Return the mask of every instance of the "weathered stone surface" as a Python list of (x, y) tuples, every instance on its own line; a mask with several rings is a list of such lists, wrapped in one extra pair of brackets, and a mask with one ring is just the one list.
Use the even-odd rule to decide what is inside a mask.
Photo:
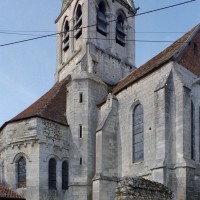
[(116, 200), (169, 200), (173, 198), (173, 193), (167, 187), (162, 184), (148, 180), (141, 178), (136, 178), (124, 177), (119, 181), (118, 186), (117, 186), (115, 191), (116, 195)]

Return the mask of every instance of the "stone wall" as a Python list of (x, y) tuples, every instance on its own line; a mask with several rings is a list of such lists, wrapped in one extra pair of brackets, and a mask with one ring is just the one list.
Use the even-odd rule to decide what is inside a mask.
[(162, 184), (148, 180), (141, 178), (133, 178), (125, 177), (120, 180), (116, 189), (116, 200), (169, 200), (173, 198), (173, 194), (167, 187)]

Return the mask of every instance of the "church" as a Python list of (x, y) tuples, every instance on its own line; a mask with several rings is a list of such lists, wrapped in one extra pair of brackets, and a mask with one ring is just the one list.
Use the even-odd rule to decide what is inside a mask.
[(200, 200), (200, 55), (200, 24), (194, 27), (170, 46), (137, 69), (135, 65), (135, 41), (134, 30), (136, 8), (131, 0), (63, 0), (61, 13), (56, 20), (57, 30), (61, 33), (57, 40), (57, 61), (55, 73), (55, 83), (49, 91), (29, 107), (10, 120), (4, 123), (0, 129), (0, 183), (25, 197), (29, 200), (45, 200), (49, 199), (66, 200), (115, 200), (115, 190), (118, 180), (122, 177), (140, 177), (164, 184), (173, 191), (175, 200)]

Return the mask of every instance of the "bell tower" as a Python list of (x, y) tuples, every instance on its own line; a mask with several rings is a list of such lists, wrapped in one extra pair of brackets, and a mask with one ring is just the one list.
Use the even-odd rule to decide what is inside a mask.
[(135, 31), (134, 16), (136, 12), (135, 6), (131, 0), (73, 0), (63, 0), (61, 13), (56, 20), (57, 27), (57, 31), (61, 33), (57, 40), (57, 64), (55, 76), (56, 81), (64, 78), (69, 74), (73, 75), (82, 71), (86, 71), (94, 74), (101, 78), (102, 80), (110, 85), (113, 85), (117, 83), (135, 68), (135, 45), (134, 41), (135, 37)]
[[(128, 0), (63, 0), (62, 10), (59, 16), (56, 20), (58, 30), (61, 34), (57, 39), (57, 63), (55, 77), (55, 81), (60, 81), (70, 74), (72, 78), (71, 82), (67, 85), (66, 108), (66, 115), (69, 126), (70, 139), (69, 152), (69, 187), (65, 194), (65, 199), (72, 200), (103, 200), (107, 198), (101, 194), (102, 190), (101, 187), (106, 188), (105, 184), (102, 184), (102, 180), (99, 180), (96, 175), (96, 131), (98, 124), (99, 109), (97, 105), (108, 93), (109, 86), (118, 83), (124, 77), (134, 69), (134, 64), (135, 60), (134, 55), (135, 50), (134, 41), (134, 22), (135, 8), (133, 4), (130, 4)], [(95, 185), (93, 188), (93, 178), (96, 177)]]

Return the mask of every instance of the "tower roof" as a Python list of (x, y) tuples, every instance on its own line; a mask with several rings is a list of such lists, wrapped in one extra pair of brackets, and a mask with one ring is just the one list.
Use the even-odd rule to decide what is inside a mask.
[(58, 82), (45, 94), (34, 103), (15, 117), (3, 124), (4, 125), (0, 128), (2, 129), (9, 123), (19, 121), (24, 119), (28, 119), (34, 117), (38, 117), (50, 120), (64, 125), (68, 125), (67, 123), (65, 114), (66, 110), (66, 90), (67, 92), (66, 86), (71, 80), (71, 76), (67, 76), (65, 79), (60, 82)]
[[(127, 4), (131, 7), (135, 7), (134, 6), (133, 0), (117, 0), (120, 1), (125, 2)], [(66, 7), (68, 3), (72, 2), (72, 0), (62, 0), (62, 10)]]

